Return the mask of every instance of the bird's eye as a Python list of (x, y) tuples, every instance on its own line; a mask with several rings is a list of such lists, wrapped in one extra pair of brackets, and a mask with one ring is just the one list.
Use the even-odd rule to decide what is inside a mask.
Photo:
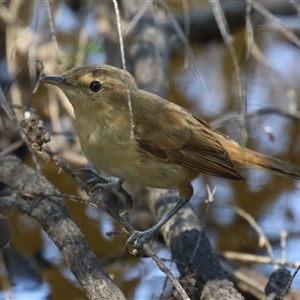
[(98, 81), (93, 81), (90, 85), (90, 90), (93, 92), (98, 92), (102, 87), (101, 83)]

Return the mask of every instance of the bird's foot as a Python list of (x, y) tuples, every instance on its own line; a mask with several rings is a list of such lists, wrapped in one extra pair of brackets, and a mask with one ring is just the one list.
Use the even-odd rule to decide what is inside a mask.
[(119, 178), (109, 176), (102, 173), (97, 172), (95, 169), (91, 168), (81, 168), (74, 173), (87, 173), (93, 176), (94, 177), (90, 179), (85, 182), (86, 185), (92, 185), (92, 191), (96, 190), (97, 188), (108, 189), (112, 189), (118, 192), (119, 195), (121, 199), (123, 198), (122, 202), (126, 204), (126, 210), (120, 214), (122, 216), (126, 214), (132, 207), (132, 198), (130, 194), (122, 187), (122, 185), (124, 181), (119, 179)]
[[(136, 231), (130, 236), (126, 242), (126, 250), (129, 254), (133, 256), (148, 257), (148, 255), (144, 252), (143, 247), (143, 246), (147, 241), (153, 237), (156, 232), (153, 231), (152, 228), (151, 229), (144, 231)], [(134, 250), (132, 250), (132, 251), (128, 249), (129, 244), (133, 245), (134, 246)]]
[(86, 173), (90, 174), (94, 177), (86, 181), (86, 185), (93, 185), (93, 189), (91, 190), (95, 190), (97, 188), (116, 188), (118, 191), (122, 185), (123, 181), (118, 178), (109, 176), (102, 173), (97, 172), (95, 169), (91, 168), (81, 168), (76, 171), (75, 174), (80, 173)]
[(98, 188), (105, 188), (105, 189), (109, 188), (113, 188), (119, 191), (122, 189), (122, 185), (124, 181), (119, 179), (120, 178), (113, 177), (109, 177), (107, 176), (103, 177), (102, 175), (101, 180), (105, 180), (107, 182), (97, 182), (97, 179), (99, 178), (93, 178), (94, 182), (91, 182), (94, 184), (93, 189), (94, 190)]

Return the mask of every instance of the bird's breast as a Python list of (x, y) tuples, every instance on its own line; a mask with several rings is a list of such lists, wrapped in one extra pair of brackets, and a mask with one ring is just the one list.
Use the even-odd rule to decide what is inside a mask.
[(144, 186), (160, 188), (174, 188), (178, 186), (183, 182), (190, 181), (198, 175), (193, 173), (177, 164), (166, 162), (151, 156), (141, 150), (135, 140), (130, 137), (130, 132), (120, 137), (116, 133), (112, 132), (108, 135), (108, 131), (104, 129), (103, 131), (99, 130), (93, 130), (89, 132), (87, 130), (79, 131), (79, 136), (83, 152), (93, 165), (107, 174), (132, 183), (140, 184)]
[(132, 183), (137, 183), (148, 187), (165, 188), (175, 188), (185, 181), (189, 182), (196, 177), (198, 172), (192, 172), (185, 168), (177, 164), (164, 161), (150, 155), (142, 150), (137, 143), (135, 139), (131, 137), (130, 130), (130, 126), (126, 126), (119, 118), (120, 123), (114, 123), (110, 122), (105, 124), (85, 119), (80, 121), (77, 117), (77, 125), (78, 133), (82, 149), (85, 155), (94, 166), (107, 174)]

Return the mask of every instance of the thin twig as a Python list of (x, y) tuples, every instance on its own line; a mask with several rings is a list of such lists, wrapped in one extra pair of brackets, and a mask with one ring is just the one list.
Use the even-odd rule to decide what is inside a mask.
[[(298, 112), (294, 112), (294, 113), (283, 109), (271, 107), (267, 107), (258, 110), (254, 112), (247, 114), (246, 118), (247, 120), (261, 115), (268, 115), (268, 114), (272, 115), (272, 114), (281, 116), (290, 119), (294, 121), (299, 121), (300, 119), (300, 115)], [(219, 118), (215, 119), (214, 121), (210, 122), (210, 126), (214, 129), (216, 129), (231, 123), (238, 122), (243, 117), (239, 114), (235, 112), (231, 112), (229, 113), (224, 115)]]
[(237, 59), (237, 55), (234, 47), (232, 35), (230, 33), (228, 24), (220, 3), (219, 0), (209, 0), (210, 4), (221, 34), (224, 41), (229, 51), (230, 56), (233, 64), (237, 85), (238, 92), (241, 106), (241, 116), (240, 120), (241, 130), (240, 141), (243, 145), (245, 143), (247, 134), (246, 135), (245, 121), (247, 110), (245, 91), (242, 86), (241, 75), (241, 70)]
[(298, 15), (299, 17), (300, 15), (300, 6), (299, 2), (296, 2), (296, 0), (289, 0), (289, 1), (297, 11)]
[(261, 247), (265, 246), (268, 254), (271, 259), (273, 258), (273, 248), (262, 229), (251, 215), (239, 207), (235, 205), (228, 204), (215, 201), (214, 204), (232, 209), (239, 215), (246, 220), (257, 233), (259, 238), (259, 246)]
[(183, 300), (188, 300), (190, 299), (183, 288), (182, 287), (176, 277), (174, 277), (174, 276), (170, 270), (154, 252), (150, 250), (149, 246), (147, 244), (143, 244), (143, 249), (148, 256), (151, 257), (154, 262), (162, 272), (166, 274), (166, 275), (174, 286)]
[(188, 67), (187, 62), (191, 62), (190, 63), (194, 68), (196, 75), (201, 83), (201, 89), (199, 89), (203, 91), (203, 98), (208, 98), (208, 94), (204, 80), (202, 75), (197, 67), (196, 59), (193, 53), (191, 46), (185, 33), (180, 26), (176, 18), (169, 8), (168, 4), (164, 1), (160, 1), (160, 3), (164, 8), (167, 11), (170, 22), (170, 24), (177, 35), (179, 39), (184, 46), (186, 55), (189, 59), (185, 61), (185, 67)]
[(246, 26), (246, 34), (247, 52), (246, 57), (249, 58), (252, 52), (254, 38), (253, 37), (253, 28), (251, 20), (252, 1), (253, 0), (246, 0), (246, 10), (245, 14)]
[(291, 262), (286, 261), (282, 261), (282, 259), (273, 259), (268, 256), (263, 256), (246, 253), (235, 252), (231, 251), (226, 251), (221, 254), (226, 258), (232, 260), (236, 260), (244, 262), (262, 264), (275, 264), (279, 266), (294, 268), (298, 268), (296, 267), (299, 266), (300, 262), (299, 261)]
[(39, 61), (40, 60), (35, 60), (35, 64), (36, 68), (39, 72), (39, 75), (36, 81), (35, 85), (31, 94), (30, 100), (29, 101), (26, 107), (25, 111), (29, 111), (31, 107), (32, 103), (33, 102), (37, 92), (40, 85), (40, 80), (43, 75), (44, 75), (43, 70), (44, 72), (44, 66), (43, 62)]
[[(123, 68), (126, 72), (127, 71), (126, 64), (124, 47), (124, 43), (121, 29), (120, 14), (117, 0), (112, 0), (114, 5), (117, 23), (117, 25), (119, 40), (120, 47), (121, 57)], [(127, 94), (127, 99), (129, 112), (130, 120), (130, 138), (134, 140), (134, 119), (132, 107), (132, 103), (130, 90), (129, 79), (127, 73), (125, 73), (125, 79)]]
[(277, 299), (279, 300), (283, 300), (285, 295), (287, 294), (290, 288), (292, 283), (300, 269), (300, 265), (298, 265), (297, 269), (295, 271), (288, 282), (288, 283), (285, 288), (282, 292)]
[[(19, 142), (20, 147), (22, 143), (26, 143), (28, 149), (30, 153), (36, 168), (37, 172), (41, 173), (41, 169), (39, 163), (38, 165), (37, 159), (35, 153), (29, 144), (25, 135), (25, 134), (20, 126), (16, 116), (13, 109), (11, 107), (5, 97), (0, 86), (0, 105), (3, 110), (12, 123), (14, 124), (19, 133), (21, 137), (22, 142)], [(5, 150), (1, 151), (0, 155), (4, 155), (5, 151), (3, 151)], [(15, 145), (10, 148), (11, 150), (12, 148), (17, 145)]]
[(56, 61), (58, 64), (62, 64), (62, 61), (59, 54), (59, 49), (56, 36), (55, 28), (52, 15), (51, 12), (51, 8), (48, 0), (47, 0), (45, 1), (44, 1), (46, 8), (48, 19), (48, 21), (50, 32), (52, 43), (53, 44), (56, 55)]
[(287, 38), (290, 42), (294, 43), (299, 49), (300, 47), (300, 41), (298, 37), (280, 20), (272, 14), (261, 4), (256, 1), (253, 1), (253, 8), (257, 11), (267, 19), (271, 21), (274, 21), (275, 23), (282, 32)]
[(125, 29), (123, 33), (124, 37), (128, 36), (137, 25), (138, 23), (142, 18), (149, 8), (153, 3), (153, 1), (151, 0), (146, 0), (139, 10), (130, 21)]

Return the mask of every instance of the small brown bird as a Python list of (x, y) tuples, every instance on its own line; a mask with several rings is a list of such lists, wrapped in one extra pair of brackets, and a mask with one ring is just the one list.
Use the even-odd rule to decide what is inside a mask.
[[(77, 128), (83, 152), (94, 166), (108, 174), (133, 183), (137, 183), (145, 186), (165, 189), (178, 188), (180, 199), (173, 209), (152, 228), (144, 232), (138, 232), (128, 239), (137, 247), (141, 247), (143, 243), (154, 235), (193, 195), (193, 188), (190, 182), (201, 173), (227, 178), (239, 180), (243, 179), (234, 168), (233, 162), (261, 169), (266, 169), (283, 176), (295, 179), (300, 179), (300, 169), (293, 165), (258, 153), (242, 147), (226, 136), (210, 128), (206, 122), (188, 112), (184, 109), (156, 95), (138, 88), (134, 78), (127, 71), (107, 65), (94, 65), (74, 68), (59, 76), (44, 76), (41, 81), (60, 87), (73, 106), (76, 118)], [(128, 94), (131, 100), (132, 115), (129, 108)]]

